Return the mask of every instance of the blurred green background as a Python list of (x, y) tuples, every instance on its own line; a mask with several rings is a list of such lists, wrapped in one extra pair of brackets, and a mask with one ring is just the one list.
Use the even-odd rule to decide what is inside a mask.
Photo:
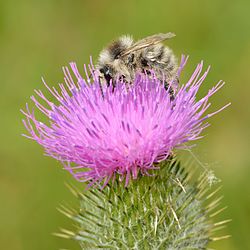
[(67, 172), (63, 171), (59, 162), (44, 156), (42, 148), (34, 142), (24, 139), (20, 134), (25, 132), (21, 122), (22, 116), (18, 109), (23, 108), (35, 88), (44, 89), (41, 80), (42, 75), (51, 86), (63, 80), (61, 67), (75, 60), (79, 66), (89, 62), (90, 54), (95, 60), (99, 52), (108, 42), (122, 34), (131, 34), (137, 39), (155, 33), (173, 31), (178, 35), (167, 43), (179, 57), (183, 53), (191, 56), (184, 74), (186, 79), (197, 63), (203, 59), (206, 66), (212, 65), (211, 71), (202, 89), (201, 94), (213, 86), (220, 78), (227, 82), (226, 86), (214, 96), (212, 111), (228, 102), (233, 102), (229, 108), (210, 120), (212, 124), (205, 132), (206, 137), (200, 141), (194, 151), (204, 163), (208, 163), (223, 182), (223, 204), (229, 207), (220, 218), (233, 219), (224, 232), (233, 236), (229, 239), (212, 243), (211, 248), (232, 250), (233, 249), (250, 249), (249, 229), (250, 225), (250, 118), (249, 94), (250, 90), (250, 17), (250, 0), (206, 0), (181, 0), (177, 1), (161, 0), (115, 1), (45, 0), (41, 1), (23, 0), (0, 0), (0, 52), (1, 116), (0, 131), (1, 135), (0, 152), (0, 203), (0, 248), (15, 250), (78, 249), (77, 243), (55, 237), (52, 233), (57, 232), (59, 227), (72, 228), (71, 222), (55, 209), (61, 204), (77, 205), (76, 201), (65, 186), (65, 182), (76, 184)]

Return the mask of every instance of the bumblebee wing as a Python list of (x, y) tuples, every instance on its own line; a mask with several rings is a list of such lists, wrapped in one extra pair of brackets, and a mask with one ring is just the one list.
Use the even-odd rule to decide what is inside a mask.
[(163, 41), (171, 38), (175, 36), (175, 34), (170, 32), (168, 33), (161, 33), (146, 37), (147, 38), (142, 39), (135, 43), (130, 47), (126, 50), (121, 53), (121, 57), (124, 56), (125, 56), (135, 51), (140, 50), (147, 47), (158, 44), (159, 43)]

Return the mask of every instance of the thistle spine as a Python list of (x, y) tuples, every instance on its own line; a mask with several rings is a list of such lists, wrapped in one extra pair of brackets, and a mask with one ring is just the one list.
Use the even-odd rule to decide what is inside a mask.
[(82, 249), (178, 249), (206, 249), (209, 242), (213, 240), (220, 239), (222, 237), (213, 237), (213, 233), (221, 229), (229, 220), (213, 223), (212, 219), (226, 208), (219, 209), (221, 197), (214, 198), (220, 188), (216, 188), (212, 193), (205, 174), (200, 177), (196, 184), (190, 180), (190, 174), (181, 166), (179, 162), (172, 160), (167, 160), (159, 164), (160, 170), (153, 171), (153, 176), (141, 176), (137, 181), (131, 182), (129, 186), (125, 188), (118, 180), (113, 183), (108, 184), (103, 190), (95, 188), (83, 191), (79, 191), (74, 188), (70, 188), (73, 193), (80, 201), (80, 207), (79, 211), (63, 207), (59, 210), (78, 224), (77, 232), (73, 232), (62, 229), (58, 235), (78, 241)]

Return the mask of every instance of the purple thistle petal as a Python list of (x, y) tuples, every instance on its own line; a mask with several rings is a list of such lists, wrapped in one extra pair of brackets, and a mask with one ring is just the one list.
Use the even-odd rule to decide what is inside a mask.
[[(175, 99), (171, 101), (170, 96), (164, 87), (163, 83), (154, 76), (150, 78), (142, 74), (138, 74), (133, 84), (129, 87), (121, 81), (117, 81), (115, 89), (105, 86), (100, 90), (98, 78), (91, 63), (89, 67), (93, 78), (91, 85), (86, 65), (84, 65), (87, 81), (80, 75), (75, 63), (70, 64), (72, 70), (77, 81), (74, 81), (67, 67), (63, 68), (65, 84), (59, 84), (60, 91), (50, 87), (43, 81), (45, 86), (60, 105), (56, 105), (45, 97), (42, 91), (35, 90), (36, 95), (41, 98), (46, 107), (33, 96), (31, 98), (35, 105), (50, 120), (48, 125), (40, 122), (35, 118), (35, 114), (26, 105), (26, 111), (22, 111), (26, 118), (23, 122), (29, 134), (28, 138), (34, 139), (45, 148), (46, 154), (62, 162), (64, 166), (78, 181), (87, 181), (90, 185), (103, 182), (104, 186), (117, 175), (128, 184), (131, 179), (136, 179), (139, 173), (148, 174), (148, 170), (155, 169), (154, 163), (159, 162), (167, 158), (174, 148), (180, 148), (184, 143), (202, 138), (201, 133), (209, 124), (203, 121), (226, 108), (229, 104), (219, 110), (204, 116), (204, 112), (210, 107), (209, 98), (225, 84), (221, 81), (208, 92), (206, 96), (197, 101), (196, 96), (198, 90), (208, 73), (209, 69), (201, 76), (203, 65), (202, 61), (196, 68), (187, 84), (180, 86), (175, 85)], [(178, 75), (186, 63), (187, 58), (182, 57)]]

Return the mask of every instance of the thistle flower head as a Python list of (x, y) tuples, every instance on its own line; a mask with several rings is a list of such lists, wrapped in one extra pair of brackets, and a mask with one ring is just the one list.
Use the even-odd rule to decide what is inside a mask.
[[(101, 182), (105, 185), (111, 179), (117, 175), (128, 184), (131, 178), (136, 179), (139, 173), (147, 174), (149, 170), (154, 169), (154, 164), (168, 158), (174, 148), (181, 147), (184, 143), (201, 138), (201, 132), (209, 125), (205, 120), (219, 111), (207, 115), (203, 115), (210, 105), (208, 101), (211, 96), (222, 87), (224, 83), (220, 82), (208, 92), (206, 96), (198, 100), (196, 95), (199, 88), (206, 77), (208, 70), (202, 74), (202, 63), (198, 64), (193, 74), (187, 83), (176, 88), (174, 101), (164, 87), (164, 83), (153, 76), (138, 74), (134, 82), (129, 86), (118, 79), (115, 83), (115, 88), (106, 86), (100, 87), (98, 79), (93, 71), (93, 79), (89, 80), (86, 73), (86, 80), (80, 75), (75, 64), (71, 62), (71, 68), (77, 80), (73, 80), (69, 68), (64, 68), (65, 84), (59, 84), (60, 91), (50, 87), (44, 82), (48, 90), (57, 99), (58, 105), (51, 101), (39, 90), (35, 92), (40, 100), (33, 96), (31, 98), (37, 108), (49, 118), (49, 124), (41, 123), (36, 117), (34, 111), (29, 109), (28, 104), (26, 107), (24, 124), (29, 133), (28, 137), (35, 140), (44, 147), (46, 154), (55, 158), (63, 163), (65, 169), (69, 170), (78, 181), (87, 181), (91, 184)], [(185, 64), (187, 59), (183, 58), (179, 69), (181, 70)], [(46, 105), (41, 104), (41, 100), (46, 103)]]

